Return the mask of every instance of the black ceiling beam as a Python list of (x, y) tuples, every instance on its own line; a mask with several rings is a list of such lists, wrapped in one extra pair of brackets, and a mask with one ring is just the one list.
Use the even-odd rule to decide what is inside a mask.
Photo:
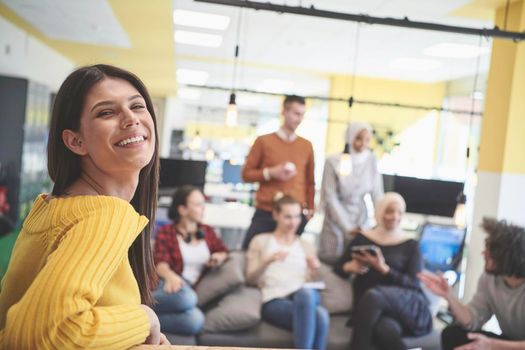
[[(346, 103), (351, 107), (355, 104), (369, 105), (374, 106), (400, 108), (407, 109), (442, 112), (447, 112), (457, 114), (477, 116), (482, 116), (482, 113), (474, 111), (445, 108), (440, 106), (432, 106), (414, 105), (398, 103), (375, 101), (355, 99), (353, 96), (347, 99), (341, 98), (318, 96), (303, 96), (307, 99), (317, 100), (331, 102), (342, 102)], [(286, 94), (280, 93), (263, 91), (241, 88), (236, 88), (234, 92), (240, 92), (253, 94), (257, 94), (282, 97)], [(230, 92), (233, 90), (228, 87), (219, 86), (187, 84), (186, 86), (193, 88), (211, 90)]]
[(243, 0), (194, 0), (199, 2), (240, 7), (261, 10), (317, 17), (366, 23), (367, 24), (376, 24), (434, 31), (499, 38), (516, 41), (525, 40), (525, 32), (514, 32), (501, 30), (497, 27), (492, 29), (484, 28), (473, 28), (439, 24), (426, 22), (412, 21), (406, 17), (401, 19), (386, 17), (374, 17), (363, 14), (354, 14), (337, 12), (317, 9), (312, 5), (311, 7), (291, 6), (251, 1)]

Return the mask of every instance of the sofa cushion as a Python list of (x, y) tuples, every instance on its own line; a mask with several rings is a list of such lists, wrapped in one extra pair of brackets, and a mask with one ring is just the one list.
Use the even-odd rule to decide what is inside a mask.
[(255, 326), (260, 321), (261, 315), (261, 292), (257, 289), (244, 286), (239, 286), (237, 289), (223, 297), (218, 303), (217, 306), (208, 311), (205, 316), (205, 320), (204, 331), (214, 333), (222, 332), (241, 331)]
[(261, 321), (256, 326), (244, 331), (236, 332), (212, 333), (204, 332), (198, 336), (198, 341), (199, 345), (204, 346), (235, 347), (247, 347), (270, 348), (283, 348), (292, 349), (294, 346), (291, 332), (274, 326), (268, 323)]
[(180, 335), (168, 333), (165, 333), (166, 336), (171, 345), (197, 345), (196, 337), (194, 336), (184, 335)]
[(228, 259), (222, 266), (209, 270), (201, 279), (195, 287), (198, 298), (198, 307), (203, 308), (209, 303), (218, 299), (230, 291), (243, 284), (244, 284), (244, 253), (240, 252), (231, 252)]
[(325, 283), (326, 287), (321, 292), (322, 304), (330, 314), (342, 314), (351, 312), (353, 300), (353, 291), (351, 283), (349, 279), (344, 279), (340, 277), (333, 272), (332, 267), (323, 263), (320, 269), (320, 277)]

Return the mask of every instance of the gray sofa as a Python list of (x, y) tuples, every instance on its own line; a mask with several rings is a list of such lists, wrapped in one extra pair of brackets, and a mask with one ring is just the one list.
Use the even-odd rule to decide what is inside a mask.
[[(196, 291), (199, 297), (199, 305), (206, 315), (206, 319), (203, 332), (195, 337), (166, 334), (172, 344), (181, 345), (193, 345), (239, 347), (293, 348), (293, 341), (291, 332), (273, 326), (261, 320), (260, 315), (261, 302), (259, 289), (249, 287), (244, 285), (243, 273), (244, 269), (244, 255), (240, 252), (234, 252), (228, 261), (222, 268), (209, 272), (196, 287)], [(344, 280), (335, 275), (329, 266), (323, 265), (320, 273), (327, 286), (321, 291), (322, 303), (331, 314), (328, 346), (328, 350), (349, 350), (352, 330), (346, 326), (352, 303), (352, 290), (350, 281)], [(441, 350), (439, 333), (435, 330), (426, 336), (415, 338), (403, 338), (408, 348), (421, 348), (425, 350)]]

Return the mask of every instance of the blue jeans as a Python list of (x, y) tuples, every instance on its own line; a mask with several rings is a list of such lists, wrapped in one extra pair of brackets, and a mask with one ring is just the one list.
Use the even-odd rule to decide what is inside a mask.
[(275, 326), (289, 330), (293, 332), (294, 346), (299, 349), (315, 349), (322, 350), (326, 349), (326, 344), (329, 327), (329, 315), (326, 309), (320, 305), (320, 297), (317, 290), (303, 288), (294, 293), (288, 298), (278, 298), (265, 303), (262, 308), (262, 318), (266, 321)]
[(178, 292), (169, 294), (165, 293), (163, 289), (165, 281), (161, 281), (157, 289), (154, 291), (153, 296), (157, 302), (153, 307), (159, 318), (162, 332), (184, 335), (194, 335), (200, 332), (204, 324), (204, 315), (197, 306), (197, 295), (189, 285), (185, 283)]

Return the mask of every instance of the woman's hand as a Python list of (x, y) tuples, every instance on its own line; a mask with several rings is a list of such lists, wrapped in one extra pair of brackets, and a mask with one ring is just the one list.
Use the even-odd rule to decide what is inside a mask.
[(173, 273), (169, 274), (168, 277), (164, 279), (164, 285), (163, 289), (165, 293), (169, 294), (176, 293), (181, 289), (185, 282), (184, 281), (180, 276), (173, 272)]
[(343, 266), (343, 270), (347, 273), (355, 274), (359, 274), (361, 275), (365, 274), (369, 271), (369, 267), (364, 264), (358, 260), (356, 259), (352, 259), (344, 264)]
[(266, 261), (266, 265), (268, 265), (274, 262), (281, 261), (285, 260), (288, 255), (289, 252), (285, 250), (281, 250), (281, 251), (275, 253), (269, 257)]
[(140, 305), (144, 310), (148, 317), (150, 325), (150, 332), (149, 336), (145, 340), (144, 344), (159, 345), (161, 341), (162, 335), (160, 331), (160, 323), (158, 318), (154, 311), (146, 305), (142, 304)]
[(307, 257), (306, 260), (308, 268), (314, 271), (320, 270), (319, 269), (321, 265), (319, 259), (315, 256), (312, 255)]
[(447, 281), (441, 273), (436, 274), (426, 271), (423, 272), (420, 272), (417, 276), (424, 284), (430, 290), (437, 295), (442, 297), (446, 299), (451, 295), (451, 289)]
[(171, 345), (171, 344), (165, 335), (166, 334), (161, 333), (160, 336), (160, 341), (159, 345)]
[(209, 260), (207, 264), (208, 267), (214, 267), (222, 265), (227, 258), (228, 257), (228, 253), (226, 252), (216, 252), (211, 255)]
[(390, 267), (386, 263), (383, 255), (380, 249), (376, 248), (373, 254), (367, 251), (363, 251), (357, 252), (352, 254), (352, 259), (360, 261), (363, 264), (372, 268), (385, 276), (390, 271)]

